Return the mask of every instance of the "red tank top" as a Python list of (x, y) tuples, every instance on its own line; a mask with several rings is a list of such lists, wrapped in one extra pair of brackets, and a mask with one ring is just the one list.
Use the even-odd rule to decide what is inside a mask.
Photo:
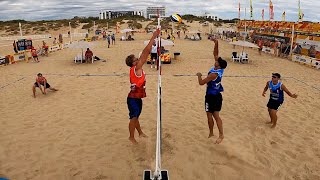
[(146, 97), (145, 85), (146, 83), (145, 77), (145, 73), (142, 69), (142, 73), (141, 76), (137, 76), (135, 72), (135, 70), (136, 66), (134, 66), (130, 68), (130, 76), (131, 90), (128, 95), (128, 97), (133, 98), (142, 98)]

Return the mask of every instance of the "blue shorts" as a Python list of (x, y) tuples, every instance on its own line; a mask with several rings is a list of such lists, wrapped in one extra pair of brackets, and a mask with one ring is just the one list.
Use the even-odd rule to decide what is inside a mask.
[(129, 119), (135, 118), (133, 117), (139, 118), (140, 115), (142, 110), (142, 99), (140, 98), (133, 98), (127, 97), (127, 104), (129, 112)]

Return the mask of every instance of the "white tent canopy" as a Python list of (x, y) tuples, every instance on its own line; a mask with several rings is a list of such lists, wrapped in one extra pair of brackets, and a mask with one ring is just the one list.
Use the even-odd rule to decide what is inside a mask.
[(240, 46), (243, 47), (258, 48), (259, 48), (257, 45), (246, 41), (233, 41), (235, 42), (231, 42), (228, 44)]
[(68, 45), (69, 48), (78, 49), (82, 49), (87, 48), (94, 47), (95, 44), (91, 42), (83, 41), (77, 41), (79, 42), (75, 42), (73, 43)]
[[(174, 46), (174, 42), (170, 40), (166, 40), (161, 38), (161, 46)], [(145, 43), (143, 44), (147, 45), (149, 42), (149, 40), (143, 42)], [(155, 39), (155, 41), (158, 45), (157, 41), (158, 43), (158, 39)]]
[(95, 46), (95, 43), (84, 41), (77, 41), (79, 42), (75, 42), (73, 43), (68, 45), (67, 47), (74, 49), (82, 49), (82, 58), (83, 56), (83, 49), (90, 48)]
[(124, 29), (119, 32), (123, 33), (132, 32), (136, 30), (128, 29)]

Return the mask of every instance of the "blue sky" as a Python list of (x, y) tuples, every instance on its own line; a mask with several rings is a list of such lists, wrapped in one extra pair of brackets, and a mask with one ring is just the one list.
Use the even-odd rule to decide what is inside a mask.
[[(127, 10), (144, 10), (149, 6), (153, 6), (164, 5), (166, 8), (166, 14), (169, 15), (173, 13), (186, 14), (193, 14), (197, 15), (204, 14), (205, 12), (216, 15), (223, 19), (230, 19), (238, 17), (238, 6), (239, 0), (174, 0), (111, 0), (96, 0), (94, 1), (82, 0), (19, 0), (0, 0), (0, 20), (10, 20), (14, 19), (37, 20), (60, 19), (71, 18), (75, 16), (99, 16), (99, 11), (102, 9)], [(286, 11), (287, 17), (286, 16), (287, 21), (297, 21), (298, 17), (298, 0), (273, 0), (275, 17), (275, 20), (281, 20), (282, 11)], [(304, 14), (304, 20), (308, 21), (319, 22), (320, 20), (320, 13), (317, 12), (320, 8), (320, 0), (301, 0), (301, 8)], [(265, 20), (269, 19), (269, 0), (253, 0), (253, 5), (254, 19), (261, 20), (261, 12), (264, 7), (265, 10)], [(241, 17), (244, 18), (245, 14), (245, 7), (247, 10), (247, 18), (250, 18), (249, 0), (240, 0), (241, 6)]]

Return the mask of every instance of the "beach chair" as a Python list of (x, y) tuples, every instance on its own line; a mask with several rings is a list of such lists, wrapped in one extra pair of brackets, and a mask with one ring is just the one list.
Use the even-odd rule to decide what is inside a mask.
[(237, 53), (238, 52), (232, 52), (232, 60), (233, 62), (237, 61), (240, 62), (240, 58)]
[(169, 180), (169, 175), (167, 170), (161, 170), (161, 173), (159, 178), (153, 178), (153, 175), (151, 170), (144, 170), (143, 179), (144, 180)]
[(82, 55), (83, 54), (77, 54), (79, 55), (75, 56), (74, 61), (75, 63), (80, 62), (81, 64), (83, 60)]
[(249, 63), (248, 54), (246, 52), (242, 52), (241, 57), (240, 55), (241, 62), (245, 62)]

